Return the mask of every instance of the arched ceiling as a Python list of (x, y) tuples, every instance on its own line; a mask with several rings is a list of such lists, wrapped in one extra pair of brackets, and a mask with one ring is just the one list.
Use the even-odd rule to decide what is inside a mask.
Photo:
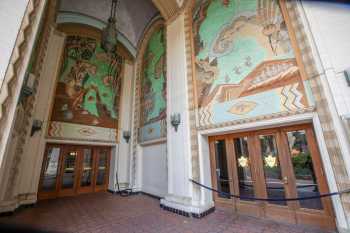
[[(131, 43), (135, 47), (136, 47), (144, 29), (154, 16), (156, 16), (159, 12), (158, 10), (152, 2), (152, 0), (119, 0), (118, 4), (117, 15), (117, 21), (118, 29)], [(102, 21), (107, 22), (110, 12), (111, 0), (60, 0), (59, 12), (72, 12), (92, 17)]]

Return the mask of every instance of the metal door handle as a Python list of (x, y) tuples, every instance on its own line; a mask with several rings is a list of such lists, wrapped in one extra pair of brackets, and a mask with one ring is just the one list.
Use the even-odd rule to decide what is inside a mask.
[(288, 177), (285, 176), (283, 179), (283, 183), (286, 184), (288, 184)]

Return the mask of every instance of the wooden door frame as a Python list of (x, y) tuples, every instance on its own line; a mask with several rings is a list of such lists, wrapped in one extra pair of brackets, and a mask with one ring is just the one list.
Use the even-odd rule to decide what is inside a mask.
[[(60, 177), (59, 181), (58, 196), (57, 194), (58, 197), (73, 196), (76, 194), (77, 188), (78, 175), (79, 175), (78, 171), (79, 167), (79, 151), (78, 146), (74, 145), (66, 145), (62, 146), (64, 152), (62, 157), (61, 164)], [(62, 185), (64, 170), (64, 163), (66, 155), (66, 153), (69, 151), (76, 151), (77, 153), (75, 161), (74, 176), (74, 178), (73, 187), (69, 189), (62, 189)]]
[[(78, 145), (69, 144), (47, 143), (45, 146), (45, 152), (40, 174), (40, 177), (38, 189), (38, 200), (53, 199), (58, 197), (71, 196), (77, 195), (85, 193), (100, 192), (107, 191), (109, 183), (110, 162), (111, 156), (111, 151), (112, 151), (110, 146)], [(48, 150), (54, 147), (58, 147), (60, 150), (57, 172), (55, 190), (51, 192), (42, 192), (41, 190), (43, 180), (43, 176), (45, 169), (45, 165), (47, 161)], [(75, 168), (74, 187), (68, 190), (61, 189), (62, 182), (63, 176), (64, 163), (64, 159), (67, 153), (73, 150), (77, 152), (75, 164)], [(82, 173), (83, 171), (83, 148), (88, 148), (92, 150), (93, 161), (92, 168), (92, 182), (91, 186), (85, 187), (80, 187)], [(97, 172), (96, 168), (98, 160), (98, 153), (97, 155), (99, 149), (103, 149), (107, 150), (107, 157), (106, 172), (105, 177), (104, 184), (100, 186), (96, 185), (96, 180)]]
[[(96, 170), (95, 172), (94, 166), (96, 158), (95, 159), (94, 152), (95, 148), (94, 146), (90, 146), (86, 145), (88, 146), (78, 146), (79, 153), (78, 151), (79, 159), (78, 163), (79, 165), (78, 171), (77, 192), (79, 194), (86, 193), (90, 193), (94, 191), (94, 177)], [(82, 177), (84, 170), (83, 171), (84, 165), (84, 149), (90, 149), (91, 151), (92, 160), (91, 169), (91, 182), (90, 186), (82, 187), (81, 188), (81, 183)]]
[[(106, 146), (98, 146), (94, 148), (95, 163), (94, 165), (95, 169), (95, 173), (93, 181), (94, 187), (94, 192), (98, 192), (105, 191), (108, 189), (109, 181), (110, 160), (111, 156), (111, 148)], [(105, 150), (103, 149), (107, 150), (107, 156), (106, 161), (107, 159), (106, 169), (105, 173), (104, 184), (101, 185), (97, 185), (98, 166), (99, 158), (100, 154), (98, 152), (101, 150)]]
[[(220, 140), (224, 140), (225, 142), (226, 158), (228, 164), (227, 164), (229, 179), (229, 185), (231, 192), (234, 190), (233, 183), (232, 171), (232, 167), (233, 166), (229, 165), (228, 153), (227, 148), (228, 150), (227, 139), (226, 141), (227, 136), (226, 135), (223, 135), (219, 136), (214, 136), (209, 138), (210, 156), (211, 171), (212, 175), (211, 177), (212, 179), (212, 183), (213, 187), (218, 187), (216, 168), (217, 160), (216, 162), (215, 141)], [(235, 207), (235, 199), (233, 198), (224, 198), (219, 196), (217, 192), (213, 192), (213, 199), (217, 205), (219, 205), (227, 207)]]
[[(305, 130), (309, 149), (311, 153), (313, 166), (320, 194), (321, 193), (327, 193), (329, 190), (319, 150), (312, 123), (305, 123), (289, 126), (281, 126), (270, 129), (266, 129), (228, 134), (216, 136), (211, 136), (208, 138), (210, 151), (210, 157), (212, 185), (216, 190), (217, 186), (217, 179), (215, 170), (216, 166), (215, 143), (216, 140), (225, 140), (227, 161), (231, 166), (228, 165), (229, 173), (232, 177), (233, 190), (230, 183), (230, 188), (235, 194), (239, 194), (237, 167), (236, 158), (233, 140), (236, 138), (248, 137), (248, 147), (252, 177), (255, 181), (254, 186), (255, 195), (263, 198), (267, 198), (267, 192), (262, 159), (261, 154), (261, 148), (259, 140), (259, 135), (274, 135), (278, 152), (278, 157), (281, 168), (281, 175), (288, 178), (288, 183), (284, 185), (285, 194), (287, 198), (297, 197), (296, 180), (290, 154), (287, 136), (287, 132), (298, 130)], [(215, 204), (221, 205), (223, 202), (226, 206), (233, 203), (233, 208), (241, 213), (278, 220), (286, 221), (290, 223), (316, 225), (330, 229), (335, 229), (335, 219), (332, 204), (330, 198), (321, 198), (323, 210), (318, 210), (303, 208), (302, 209), (298, 201), (287, 202), (287, 206), (283, 206), (259, 201), (253, 202), (236, 199), (234, 200), (225, 200), (213, 192), (213, 197)], [(255, 207), (256, 211), (252, 211)]]
[[(61, 166), (62, 164), (63, 150), (61, 146), (61, 145), (53, 143), (47, 143), (45, 146), (45, 148), (42, 166), (41, 169), (39, 182), (38, 191), (38, 200), (51, 199), (52, 199), (56, 198), (58, 193), (57, 191), (59, 187), (60, 179)], [(60, 149), (59, 158), (57, 168), (56, 179), (55, 186), (55, 190), (50, 192), (45, 192), (41, 191), (43, 179), (44, 172), (45, 170), (45, 166), (43, 166), (47, 163), (48, 157), (48, 151), (50, 148), (54, 148), (55, 147)]]

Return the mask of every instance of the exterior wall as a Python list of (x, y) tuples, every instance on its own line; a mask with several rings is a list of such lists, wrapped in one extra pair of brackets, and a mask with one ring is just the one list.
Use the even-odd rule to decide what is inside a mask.
[(350, 42), (349, 38), (350, 34), (350, 24), (346, 23), (350, 21), (350, 5), (343, 3), (322, 2), (310, 1), (303, 1), (302, 4), (304, 10), (310, 27), (311, 32), (317, 48), (322, 64), (327, 74), (326, 77), (331, 89), (334, 100), (336, 104), (339, 115), (342, 116), (350, 114), (350, 88), (346, 81), (343, 71), (350, 68), (350, 64), (349, 60), (350, 54)]
[(168, 190), (167, 167), (167, 163), (166, 144), (159, 144), (155, 145), (143, 146), (142, 161), (142, 191), (159, 197), (163, 197), (167, 194)]
[(16, 5), (12, 0), (2, 0), (0, 4), (0, 19), (7, 19), (0, 22), (1, 33), (2, 35), (0, 39), (0, 87), (2, 86), (2, 82), (4, 78), (7, 67), (9, 63), (13, 48), (14, 47), (18, 32), (20, 28), (22, 19), (29, 0), (22, 0), (16, 1)]

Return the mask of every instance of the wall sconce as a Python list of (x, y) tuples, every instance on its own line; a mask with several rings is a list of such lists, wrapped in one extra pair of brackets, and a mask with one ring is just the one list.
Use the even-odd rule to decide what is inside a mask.
[(123, 131), (123, 137), (127, 144), (128, 142), (129, 144), (129, 142), (131, 135), (130, 131)]
[(344, 72), (345, 78), (347, 82), (348, 86), (350, 86), (350, 68), (346, 69)]
[(172, 114), (171, 117), (171, 125), (174, 127), (175, 131), (176, 133), (179, 125), (180, 125), (181, 121), (181, 116), (178, 112), (177, 114)]
[(35, 76), (31, 73), (27, 73), (25, 79), (23, 86), (22, 91), (25, 96), (29, 96), (33, 94), (34, 90)]
[(42, 128), (43, 122), (40, 120), (34, 120), (32, 126), (31, 133), (31, 135), (32, 137), (35, 133), (36, 132), (41, 130)]

